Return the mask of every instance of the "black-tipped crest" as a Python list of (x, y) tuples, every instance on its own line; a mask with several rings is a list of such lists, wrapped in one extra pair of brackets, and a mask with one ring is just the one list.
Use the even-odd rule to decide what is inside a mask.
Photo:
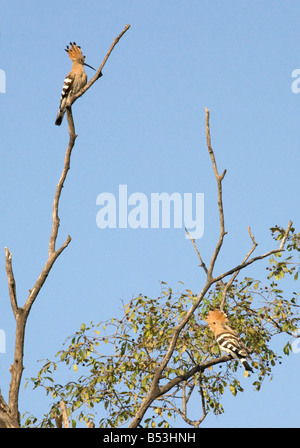
[(96, 70), (91, 66), (85, 63), (85, 57), (82, 53), (81, 47), (76, 44), (76, 42), (70, 42), (70, 48), (69, 45), (67, 45), (65, 50), (68, 54), (71, 60), (73, 61), (78, 60), (85, 65), (94, 70)]

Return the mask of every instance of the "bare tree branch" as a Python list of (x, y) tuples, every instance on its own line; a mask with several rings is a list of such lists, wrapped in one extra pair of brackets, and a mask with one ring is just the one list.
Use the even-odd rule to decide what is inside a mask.
[(14, 428), (19, 426), (19, 422), (12, 417), (10, 410), (7, 404), (2, 395), (1, 390), (0, 392), (0, 428)]
[(194, 389), (195, 385), (195, 384), (192, 385), (188, 394), (186, 396), (186, 382), (184, 382), (184, 384), (182, 388), (183, 396), (182, 395), (183, 406), (182, 417), (185, 422), (191, 426), (195, 427), (193, 428), (198, 428), (205, 418), (207, 414), (205, 404), (205, 400), (203, 392), (203, 389), (200, 384), (200, 391), (202, 407), (202, 416), (197, 420), (191, 420), (187, 415), (187, 405), (190, 397)]
[(131, 423), (130, 422), (129, 428), (136, 428), (140, 423), (145, 413), (150, 406), (154, 400), (170, 391), (172, 388), (183, 381), (186, 381), (197, 373), (202, 372), (206, 369), (214, 365), (226, 362), (232, 359), (230, 356), (226, 355), (221, 357), (215, 358), (194, 367), (184, 375), (180, 375), (170, 381), (165, 385), (160, 388), (157, 387), (156, 389), (152, 386), (149, 393), (145, 399), (142, 403), (139, 409)]
[(213, 150), (211, 145), (210, 126), (209, 119), (210, 115), (209, 110), (205, 107), (206, 113), (206, 134), (207, 146), (209, 154), (210, 155), (214, 172), (217, 183), (218, 193), (218, 205), (219, 211), (220, 229), (220, 233), (218, 242), (215, 250), (211, 259), (210, 265), (208, 271), (208, 276), (211, 278), (215, 264), (217, 258), (223, 243), (224, 236), (226, 235), (225, 228), (224, 215), (222, 193), (222, 182), (226, 174), (226, 170), (220, 175), (219, 175), (217, 166)]
[(49, 251), (48, 258), (40, 274), (33, 287), (29, 292), (29, 295), (22, 309), (18, 306), (16, 292), (15, 281), (12, 269), (12, 256), (9, 250), (5, 247), (6, 263), (6, 268), (11, 304), (16, 321), (16, 333), (15, 340), (14, 363), (10, 366), (11, 378), (8, 406), (13, 420), (19, 422), (18, 399), (21, 380), (23, 371), (24, 345), (26, 323), (32, 306), (43, 285), (46, 280), (55, 261), (62, 252), (69, 244), (71, 240), (70, 235), (57, 251), (55, 248), (60, 221), (58, 214), (59, 202), (64, 182), (70, 167), (70, 160), (76, 137), (72, 113), (68, 109), (69, 136), (70, 134), (69, 144), (66, 152), (63, 170), (61, 177), (56, 189), (53, 204), (52, 229), (49, 241)]
[(200, 426), (200, 425), (206, 416), (207, 414), (205, 399), (204, 394), (204, 390), (201, 384), (200, 385), (200, 392), (201, 396), (202, 410), (203, 414), (199, 421), (197, 422), (199, 423), (198, 426)]
[[(72, 115), (71, 110), (67, 109), (67, 115), (69, 127), (69, 142), (65, 157), (63, 170), (58, 184), (56, 190), (53, 204), (52, 225), (52, 229), (49, 242), (49, 257), (55, 253), (55, 249), (58, 232), (60, 221), (58, 214), (59, 201), (61, 196), (62, 189), (67, 176), (67, 174), (70, 168), (70, 161), (73, 147), (75, 143), (76, 137), (74, 123)], [(72, 240), (69, 236), (68, 239), (69, 239), (68, 243)]]
[(8, 283), (9, 293), (11, 304), (12, 309), (15, 317), (16, 318), (17, 311), (18, 307), (17, 304), (16, 287), (15, 280), (12, 268), (12, 255), (10, 251), (5, 247), (5, 257), (6, 263), (5, 263), (7, 275)]
[[(79, 97), (85, 93), (102, 74), (101, 71), (113, 49), (123, 35), (128, 30), (129, 24), (125, 28), (114, 41), (96, 74), (92, 79), (78, 94), (73, 96), (67, 106), (67, 115), (69, 134), (69, 143), (66, 151), (63, 170), (59, 181), (56, 188), (53, 205), (52, 222), (52, 227), (49, 242), (49, 249), (48, 258), (39, 276), (29, 294), (23, 308), (18, 307), (17, 300), (15, 279), (12, 268), (12, 256), (10, 250), (5, 248), (6, 269), (8, 282), (9, 294), (12, 308), (16, 322), (16, 329), (14, 359), (14, 363), (10, 366), (11, 378), (8, 404), (7, 406), (1, 394), (0, 398), (4, 402), (0, 401), (0, 427), (5, 426), (17, 427), (20, 426), (18, 403), (19, 392), (23, 369), (25, 327), (32, 306), (44, 283), (47, 278), (54, 263), (58, 257), (69, 244), (72, 238), (69, 235), (65, 241), (57, 250), (56, 245), (60, 221), (58, 213), (61, 194), (70, 166), (71, 155), (75, 142), (76, 138), (74, 122), (71, 109), (71, 104)], [(64, 402), (61, 406), (64, 426), (66, 428), (67, 422)]]
[(61, 412), (62, 418), (62, 422), (63, 428), (69, 428), (70, 426), (68, 417), (67, 412), (66, 406), (63, 400), (62, 402), (61, 400), (60, 405)]
[(186, 393), (187, 381), (184, 381), (182, 387), (182, 410), (174, 405), (172, 402), (165, 397), (163, 402), (167, 403), (171, 407), (164, 406), (164, 411), (170, 410), (178, 413), (187, 424), (197, 429), (203, 421), (207, 414), (205, 406), (205, 401), (203, 391), (203, 389), (200, 385), (200, 391), (202, 407), (202, 414), (201, 418), (197, 420), (193, 420), (188, 417), (187, 412), (187, 405), (190, 397), (195, 387), (195, 384), (189, 385), (191, 387), (187, 395)]
[(62, 429), (62, 417), (61, 413), (59, 414), (54, 414), (54, 416), (56, 427), (60, 429), (61, 427)]
[(292, 221), (290, 221), (279, 249), (275, 249), (268, 252), (259, 256), (254, 257), (251, 259), (242, 263), (239, 265), (220, 275), (214, 279), (215, 282), (219, 281), (225, 277), (234, 273), (235, 272), (245, 268), (251, 264), (259, 260), (261, 260), (273, 254), (278, 253), (284, 250), (284, 248), (285, 242), (289, 232), (292, 225)]
[[(221, 298), (220, 308), (223, 312), (227, 293), (234, 280), (238, 275), (240, 271), (241, 270), (238, 270), (234, 272), (231, 278), (226, 284), (223, 290), (222, 299)], [(248, 227), (248, 232), (253, 243), (252, 247), (248, 253), (245, 257), (242, 263), (245, 263), (256, 248), (258, 244), (256, 242), (249, 226)]]
[[(9, 399), (8, 404), (12, 418), (19, 423), (18, 399), (21, 380), (23, 371), (24, 345), (26, 323), (32, 306), (46, 279), (54, 263), (63, 250), (66, 248), (71, 240), (69, 235), (64, 244), (56, 252), (54, 245), (54, 250), (49, 251), (48, 259), (35, 284), (31, 290), (23, 308), (17, 306), (17, 301), (15, 285), (11, 262), (12, 258), (10, 251), (6, 248), (5, 250), (6, 258), (6, 267), (9, 289), (9, 293), (12, 307), (16, 321), (16, 333), (15, 340), (14, 363), (10, 366), (11, 380), (9, 392)], [(54, 209), (56, 209), (56, 217), (53, 213), (53, 226), (50, 241), (52, 237), (55, 246), (59, 223), (58, 212), (58, 205), (62, 187), (60, 183), (56, 190), (54, 202)], [(65, 164), (69, 163), (69, 157), (66, 156), (64, 170), (64, 180), (68, 170)], [(55, 239), (53, 238), (56, 231)], [(70, 149), (68, 147), (67, 154)]]
[(208, 273), (208, 269), (207, 269), (206, 265), (202, 259), (202, 258), (195, 242), (195, 239), (192, 238), (188, 230), (185, 227), (185, 230), (187, 234), (191, 240), (195, 249), (196, 252), (200, 261), (200, 265), (204, 270), (206, 274)]

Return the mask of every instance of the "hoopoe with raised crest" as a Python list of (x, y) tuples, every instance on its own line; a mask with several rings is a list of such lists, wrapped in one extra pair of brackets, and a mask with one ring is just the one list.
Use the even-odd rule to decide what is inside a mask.
[(239, 360), (242, 364), (245, 370), (253, 372), (252, 367), (247, 363), (246, 357), (251, 359), (249, 350), (243, 343), (240, 339), (238, 333), (231, 328), (228, 324), (228, 320), (226, 314), (222, 311), (218, 309), (209, 312), (206, 320), (210, 328), (214, 334), (216, 342), (217, 342), (220, 349), (224, 352), (228, 354), (233, 358)]
[(80, 46), (77, 46), (75, 42), (70, 42), (70, 48), (68, 45), (65, 50), (68, 54), (73, 63), (72, 68), (69, 74), (65, 78), (61, 96), (59, 110), (58, 114), (56, 118), (55, 124), (59, 126), (61, 125), (64, 115), (66, 111), (66, 105), (67, 101), (70, 96), (79, 92), (87, 83), (87, 76), (84, 70), (84, 65), (96, 70), (89, 65), (85, 63), (85, 56), (83, 56)]

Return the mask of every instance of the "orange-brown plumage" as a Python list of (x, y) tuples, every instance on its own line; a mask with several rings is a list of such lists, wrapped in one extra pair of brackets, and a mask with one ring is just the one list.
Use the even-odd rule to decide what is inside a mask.
[(58, 114), (56, 118), (55, 124), (59, 126), (61, 123), (65, 114), (67, 101), (70, 96), (75, 94), (79, 92), (87, 83), (87, 76), (84, 70), (84, 65), (89, 67), (95, 70), (94, 68), (85, 63), (85, 57), (82, 53), (80, 46), (77, 46), (75, 42), (70, 42), (70, 48), (68, 45), (65, 50), (68, 54), (73, 63), (71, 70), (65, 79), (62, 92), (61, 97), (60, 105)]
[(216, 309), (209, 312), (206, 320), (209, 325), (213, 325), (216, 323), (224, 323), (228, 322), (228, 320), (226, 314), (222, 311), (218, 309)]
[(83, 57), (82, 51), (80, 46), (77, 46), (75, 42), (70, 42), (70, 47), (68, 46), (67, 45), (65, 50), (68, 54), (71, 60), (74, 62), (75, 60), (82, 59), (84, 63), (85, 57), (84, 55)]
[(221, 333), (225, 330), (235, 333), (228, 325), (228, 321), (227, 316), (224, 312), (218, 309), (216, 309), (209, 312), (206, 320), (210, 328), (216, 336)]

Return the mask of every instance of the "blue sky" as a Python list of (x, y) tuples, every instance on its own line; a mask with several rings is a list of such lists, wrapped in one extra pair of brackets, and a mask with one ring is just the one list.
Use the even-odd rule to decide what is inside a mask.
[[(7, 341), (6, 354), (0, 354), (0, 381), (2, 392), (6, 397), (10, 377), (7, 369), (13, 358), (14, 321), (8, 298), (4, 259), (4, 246), (12, 251), (19, 305), (23, 304), (47, 258), (53, 197), (62, 168), (68, 138), (65, 120), (61, 127), (54, 126), (63, 80), (71, 65), (64, 49), (69, 40), (80, 44), (90, 66), (99, 66), (113, 40), (127, 24), (131, 26), (111, 55), (103, 71), (103, 77), (74, 105), (73, 112), (78, 136), (72, 157), (71, 166), (61, 200), (59, 242), (63, 242), (69, 233), (73, 241), (56, 263), (30, 314), (26, 334), (24, 378), (34, 376), (39, 368), (38, 359), (54, 356), (67, 336), (73, 333), (82, 322), (101, 321), (121, 313), (121, 298), (125, 303), (140, 292), (156, 298), (160, 293), (160, 280), (175, 288), (179, 280), (195, 292), (200, 291), (203, 279), (193, 247), (184, 235), (184, 229), (100, 229), (96, 226), (97, 196), (104, 191), (117, 195), (119, 185), (127, 185), (128, 193), (141, 192), (148, 196), (156, 192), (205, 193), (205, 231), (198, 244), (206, 261), (216, 245), (219, 227), (216, 198), (216, 186), (205, 142), (205, 107), (210, 108), (212, 142), (220, 171), (228, 170), (223, 184), (226, 227), (228, 234), (216, 268), (219, 273), (239, 263), (250, 247), (247, 225), (251, 228), (259, 245), (256, 253), (263, 253), (274, 246), (268, 229), (276, 224), (286, 226), (291, 218), (299, 232), (299, 123), (300, 95), (292, 92), (292, 71), (300, 68), (299, 41), (299, 1), (260, 1), (158, 0), (73, 1), (57, 2), (2, 0), (0, 20), (0, 69), (6, 73), (6, 94), (0, 94), (1, 135), (0, 218), (0, 243), (2, 254), (0, 265), (0, 328), (5, 330)], [(258, 393), (252, 390), (251, 382), (242, 379), (246, 392), (235, 399), (226, 394), (224, 405), (227, 410), (221, 417), (208, 416), (203, 427), (299, 426), (298, 400), (300, 355), (293, 354), (274, 370), (274, 379)], [(27, 409), (36, 414), (46, 411), (42, 393), (21, 388), (21, 413)], [(258, 276), (266, 273), (263, 264), (245, 270), (245, 275)], [(87, 68), (89, 78), (94, 74)]]

